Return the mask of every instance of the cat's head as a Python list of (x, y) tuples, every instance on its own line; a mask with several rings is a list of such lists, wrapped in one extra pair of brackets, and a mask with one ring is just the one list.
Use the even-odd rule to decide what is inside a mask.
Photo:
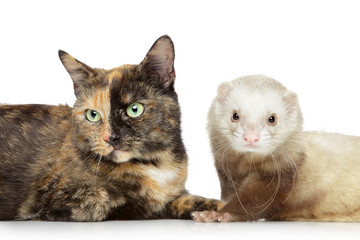
[(180, 111), (176, 94), (174, 90), (175, 71), (174, 66), (174, 46), (169, 36), (161, 36), (153, 45), (139, 65), (125, 65), (109, 70), (92, 68), (74, 58), (65, 52), (60, 50), (59, 55), (62, 62), (73, 80), (75, 94), (77, 99), (73, 108), (73, 118), (76, 130), (75, 137), (79, 149), (90, 152), (116, 163), (125, 162), (131, 159), (152, 160), (169, 151), (174, 151), (182, 143), (180, 133)]
[(262, 155), (266, 155), (271, 153), (288, 140), (289, 136), (302, 130), (302, 117), (296, 94), (288, 90), (278, 82), (265, 76), (259, 75), (255, 75), (240, 78), (230, 82), (226, 82), (220, 85), (218, 89), (218, 94), (209, 115), (209, 125), (211, 122), (213, 128), (217, 128), (226, 138), (234, 150), (240, 153), (254, 153)]

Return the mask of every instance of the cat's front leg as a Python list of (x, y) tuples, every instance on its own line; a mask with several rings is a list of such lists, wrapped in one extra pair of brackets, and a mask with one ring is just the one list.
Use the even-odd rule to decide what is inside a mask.
[(192, 219), (193, 217), (192, 213), (194, 212), (207, 211), (216, 211), (225, 205), (225, 203), (219, 200), (209, 199), (198, 196), (188, 194), (184, 194), (177, 198), (171, 202), (170, 203), (168, 207), (168, 217), (170, 218), (183, 219)]
[(55, 221), (103, 221), (107, 216), (111, 207), (111, 201), (107, 192), (104, 188), (88, 187), (81, 187), (83, 188), (71, 189), (64, 189), (57, 191), (53, 194), (49, 195), (41, 211), (39, 212), (38, 217), (40, 220)]
[(107, 216), (110, 210), (111, 206), (111, 201), (108, 192), (103, 188), (96, 188), (91, 191), (83, 194), (80, 198), (81, 199), (80, 204), (76, 207), (72, 209), (72, 218), (76, 221), (99, 221), (104, 220)]

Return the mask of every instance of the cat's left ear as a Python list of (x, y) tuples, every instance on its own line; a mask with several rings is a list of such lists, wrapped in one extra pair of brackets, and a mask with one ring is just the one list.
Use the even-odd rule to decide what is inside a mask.
[(61, 61), (71, 77), (73, 81), (74, 89), (74, 90), (76, 97), (79, 97), (80, 93), (90, 85), (92, 79), (95, 75), (94, 70), (90, 67), (76, 59), (69, 54), (64, 51), (60, 50), (59, 50), (58, 54)]
[(165, 88), (168, 88), (174, 84), (175, 76), (176, 78), (174, 67), (174, 60), (175, 56), (174, 47), (173, 43), (170, 37), (165, 34), (156, 41), (148, 52), (146, 56), (139, 66), (141, 71), (143, 72), (152, 79), (156, 80), (161, 82)]

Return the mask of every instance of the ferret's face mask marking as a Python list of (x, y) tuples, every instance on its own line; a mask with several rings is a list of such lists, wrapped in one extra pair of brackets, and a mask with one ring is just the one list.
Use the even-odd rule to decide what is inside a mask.
[(251, 152), (263, 155), (270, 154), (277, 150), (278, 146), (282, 144), (296, 127), (293, 123), (298, 112), (290, 110), (287, 104), (286, 98), (290, 93), (286, 91), (275, 89), (270, 87), (265, 90), (263, 88), (261, 91), (244, 81), (235, 86), (228, 87), (226, 93), (218, 99), (217, 107), (219, 114), (218, 124), (222, 125), (223, 132), (233, 149), (241, 153)]

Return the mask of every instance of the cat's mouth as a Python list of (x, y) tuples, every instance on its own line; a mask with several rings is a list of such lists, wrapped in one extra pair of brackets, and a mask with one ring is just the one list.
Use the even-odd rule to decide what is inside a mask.
[(118, 150), (114, 149), (111, 154), (112, 154), (112, 160), (117, 163), (126, 162), (130, 160), (132, 157), (133, 159), (133, 154), (131, 152), (122, 150)]
[(128, 161), (135, 156), (134, 155), (131, 151), (122, 147), (116, 146), (111, 145), (108, 141), (107, 143), (108, 144), (107, 148), (109, 152), (108, 157), (113, 161), (117, 163), (127, 162)]

